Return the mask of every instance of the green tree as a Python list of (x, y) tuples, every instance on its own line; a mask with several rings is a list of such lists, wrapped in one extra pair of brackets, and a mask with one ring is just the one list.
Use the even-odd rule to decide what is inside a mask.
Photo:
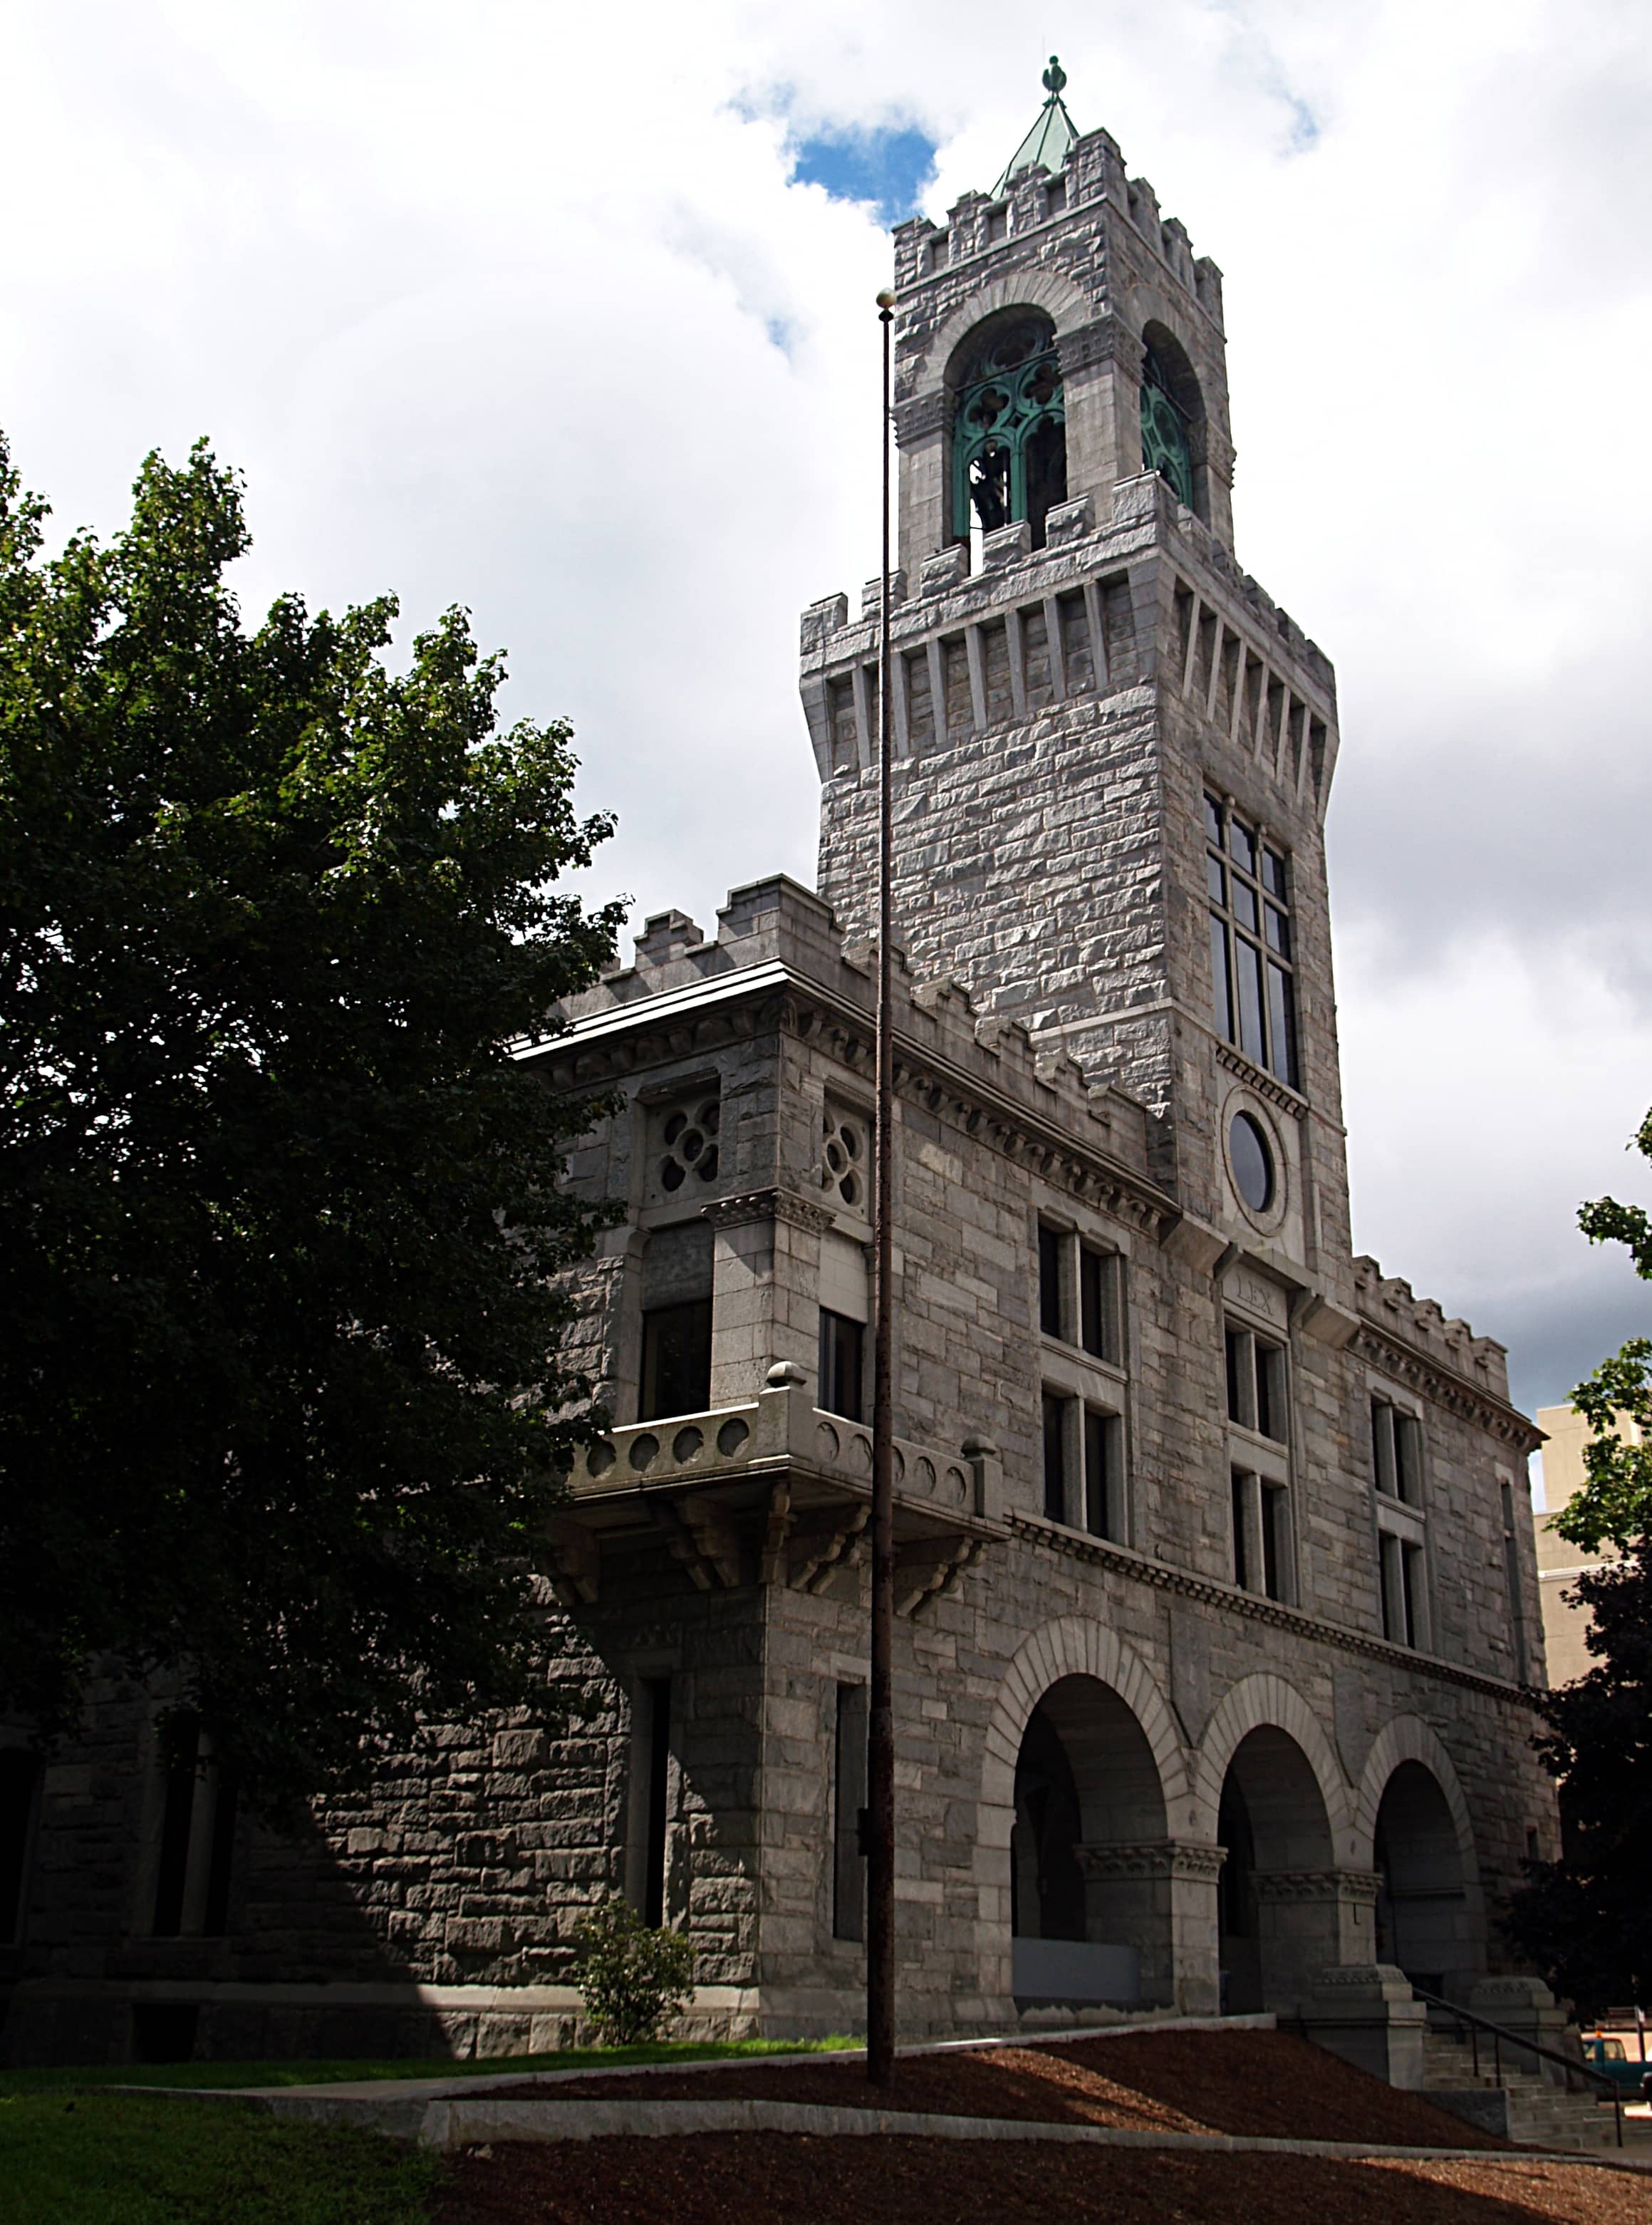
[(0, 456), (0, 1692), (50, 1728), (72, 1721), (95, 1664), (163, 1679), (266, 1802), (347, 1779), (415, 1724), (522, 1695), (538, 1642), (530, 1563), (538, 1518), (557, 1493), (589, 1388), (558, 1359), (568, 1309), (555, 1276), (590, 1247), (593, 1215), (558, 1189), (563, 1146), (591, 1122), (592, 1104), (554, 1097), (510, 1053), (610, 959), (621, 915), (554, 888), (611, 829), (574, 815), (566, 726), (495, 726), (502, 661), (479, 657), (461, 611), (417, 637), (403, 677), (386, 667), (393, 600), (313, 618), (291, 596), (247, 630), (225, 574), (248, 546), (239, 481), (200, 444), (180, 470), (151, 455), (136, 482), (131, 524), (105, 545), (79, 535), (54, 560), (42, 554), (43, 508)]
[(1652, 1895), (1648, 1892), (1648, 1848), (1652, 1845), (1652, 1541), (1642, 1537), (1623, 1559), (1586, 1572), (1576, 1580), (1576, 1593), (1592, 1615), (1586, 1642), (1598, 1663), (1577, 1682), (1545, 1695), (1539, 1704), (1550, 1732), (1536, 1743), (1544, 1765), (1558, 1780), (1565, 1827), (1563, 1855), (1554, 1862), (1528, 1864), (1527, 1881), (1508, 1898), (1502, 1923), (1516, 1946), (1539, 1965), (1555, 1988), (1590, 2016), (1615, 2003), (1652, 1999)]
[[(1573, 1389), (1572, 1403), (1591, 1424), (1592, 1436), (1584, 1450), (1586, 1482), (1554, 1520), (1554, 1528), (1566, 1540), (1593, 1552), (1610, 1544), (1625, 1550), (1636, 1539), (1652, 1534), (1652, 1340), (1635, 1337)], [(1605, 1197), (1579, 1208), (1579, 1224), (1592, 1243), (1616, 1242), (1626, 1246), (1639, 1277), (1652, 1282), (1652, 1221), (1645, 1210)], [(1649, 1113), (1633, 1142), (1643, 1157), (1652, 1160), (1652, 1112)], [(1620, 1418), (1633, 1423), (1643, 1442), (1627, 1441), (1619, 1430)]]

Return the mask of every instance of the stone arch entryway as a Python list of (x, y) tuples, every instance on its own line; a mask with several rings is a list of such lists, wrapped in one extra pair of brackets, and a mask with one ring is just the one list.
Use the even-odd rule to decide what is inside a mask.
[(1225, 1853), (1218, 1887), (1218, 1947), (1226, 2012), (1239, 2013), (1281, 2006), (1308, 1988), (1317, 1971), (1339, 1958), (1332, 1913), (1333, 1847), (1326, 1806), (1312, 1767), (1294, 1739), (1275, 1725), (1250, 1730), (1237, 1746), (1225, 1773), (1218, 1804), (1218, 1840)]
[(1292, 2006), (1326, 1966), (1371, 1959), (1370, 1904), (1376, 1886), (1368, 1870), (1351, 1868), (1345, 1857), (1351, 1839), (1346, 1783), (1322, 1728), (1300, 1693), (1274, 1674), (1247, 1677), (1227, 1695), (1212, 1719), (1201, 1751), (1199, 1788), (1224, 1860), (1218, 1890), (1218, 1938), (1224, 2007), (1231, 2013)]
[(1190, 1803), (1185, 1755), (1166, 1702), (1144, 1663), (1111, 1632), (1084, 1617), (1064, 1617), (1033, 1634), (1010, 1663), (987, 1732), (977, 1848), (981, 1890), (983, 1992), (1022, 2000), (1172, 2002), (1195, 2008), (1213, 2005), (1213, 1971), (1185, 1948), (1192, 1931), (1208, 1938), (1208, 1918), (1190, 1927), (1183, 1906), (1193, 1871), (1207, 1904), (1215, 1867), (1215, 1850), (1183, 1842)]
[(1436, 1735), (1422, 1723), (1404, 1718), (1385, 1728), (1373, 1746), (1362, 1785), (1362, 1821), (1370, 1833), (1371, 1863), (1377, 1878), (1375, 1951), (1377, 1960), (1394, 1963), (1427, 1991), (1453, 1994), (1468, 1989), (1486, 1967), (1484, 1915), (1471, 1819), (1448, 1755)]
[(1172, 1982), (1164, 1800), (1152, 1751), (1139, 1722), (1115, 1690), (1090, 1676), (1072, 1674), (1047, 1689), (1029, 1716), (1017, 1759), (1011, 1849), (1011, 1924), (1016, 1997), (1131, 2002), (1170, 2000)]

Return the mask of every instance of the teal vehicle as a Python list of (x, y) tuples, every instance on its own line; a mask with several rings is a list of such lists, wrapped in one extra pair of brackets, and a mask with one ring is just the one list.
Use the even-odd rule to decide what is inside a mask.
[(1620, 2088), (1624, 2101), (1652, 2101), (1652, 2065), (1630, 2057), (1623, 2039), (1597, 2032), (1581, 2034), (1583, 2058), (1591, 2068), (1610, 2078)]

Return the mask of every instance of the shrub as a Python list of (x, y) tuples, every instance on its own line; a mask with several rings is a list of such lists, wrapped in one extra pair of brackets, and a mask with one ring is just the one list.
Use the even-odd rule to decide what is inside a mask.
[(611, 2044), (633, 2044), (653, 2038), (666, 2020), (679, 2011), (693, 1992), (693, 1951), (689, 1939), (668, 1928), (650, 1928), (623, 1899), (611, 1898), (579, 1924), (573, 1934), (579, 1991), (600, 2038)]

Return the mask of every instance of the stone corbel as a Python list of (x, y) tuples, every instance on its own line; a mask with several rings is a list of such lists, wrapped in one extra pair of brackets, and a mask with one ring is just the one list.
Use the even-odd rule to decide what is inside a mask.
[(853, 1557), (860, 1547), (870, 1512), (869, 1505), (862, 1504), (847, 1510), (838, 1526), (813, 1538), (802, 1557), (791, 1567), (788, 1582), (792, 1588), (818, 1594), (839, 1568), (853, 1564)]
[(738, 1540), (719, 1510), (690, 1496), (674, 1503), (659, 1498), (651, 1501), (651, 1511), (666, 1539), (671, 1556), (683, 1565), (697, 1589), (708, 1592), (716, 1588), (737, 1589), (742, 1581)]
[(1346, 1348), (1361, 1327), (1359, 1319), (1315, 1293), (1303, 1293), (1294, 1311), (1294, 1326), (1307, 1334), (1338, 1351)]
[(1213, 1274), (1225, 1254), (1234, 1251), (1226, 1236), (1190, 1214), (1183, 1212), (1171, 1226), (1162, 1239), (1163, 1248), (1174, 1257), (1185, 1261), (1196, 1274)]
[(599, 1592), (600, 1550), (596, 1535), (577, 1521), (553, 1518), (545, 1527), (551, 1561), (550, 1581), (560, 1601), (568, 1609), (595, 1603)]
[(895, 1610), (896, 1614), (911, 1620), (929, 1600), (944, 1596), (954, 1590), (966, 1571), (980, 1556), (984, 1543), (973, 1537), (950, 1537), (911, 1543), (898, 1550), (896, 1574)]

